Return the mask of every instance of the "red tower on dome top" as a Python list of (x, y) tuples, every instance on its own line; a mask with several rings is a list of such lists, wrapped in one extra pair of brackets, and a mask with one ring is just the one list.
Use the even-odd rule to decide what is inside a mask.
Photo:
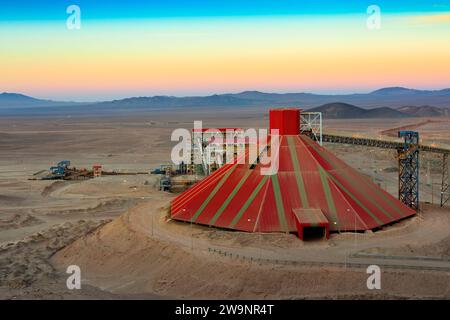
[(298, 135), (300, 132), (300, 114), (301, 110), (297, 108), (285, 108), (281, 109), (269, 109), (270, 129), (279, 129), (279, 135)]

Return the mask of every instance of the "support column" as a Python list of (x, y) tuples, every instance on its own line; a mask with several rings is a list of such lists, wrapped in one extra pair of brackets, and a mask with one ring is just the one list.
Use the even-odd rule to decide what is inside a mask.
[(404, 137), (405, 141), (404, 146), (398, 149), (399, 173), (399, 200), (408, 206), (416, 210), (419, 210), (419, 150), (418, 146), (419, 142), (419, 136), (418, 132), (412, 131), (399, 131), (399, 137)]
[(446, 204), (450, 203), (450, 198), (449, 177), (449, 153), (448, 155), (447, 153), (443, 155), (442, 172), (441, 196), (441, 204), (440, 202), (441, 207), (445, 206)]

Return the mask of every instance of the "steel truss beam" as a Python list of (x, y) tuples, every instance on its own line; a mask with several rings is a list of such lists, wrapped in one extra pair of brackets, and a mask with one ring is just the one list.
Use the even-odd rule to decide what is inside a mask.
[(300, 134), (304, 134), (310, 136), (313, 140), (317, 141), (321, 146), (323, 142), (322, 121), (322, 112), (300, 112)]
[[(355, 137), (339, 135), (323, 134), (323, 142), (336, 143), (348, 144), (375, 147), (383, 148), (388, 149), (395, 149), (402, 148), (404, 144), (403, 142), (399, 142), (386, 140), (366, 138)], [(450, 150), (448, 149), (419, 144), (418, 147), (420, 151), (445, 154), (449, 154)]]

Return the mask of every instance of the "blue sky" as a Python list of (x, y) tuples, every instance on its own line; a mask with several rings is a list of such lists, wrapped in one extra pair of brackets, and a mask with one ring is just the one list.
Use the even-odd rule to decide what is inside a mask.
[[(361, 0), (357, 1), (301, 0), (175, 0), (153, 1), (131, 0), (124, 1), (88, 0), (0, 0), (0, 92), (18, 92), (43, 98), (85, 101), (148, 95), (199, 95), (250, 90), (274, 92), (311, 92), (332, 93), (365, 92), (388, 86), (401, 86), (425, 89), (450, 88), (450, 0)], [(67, 27), (67, 7), (74, 4), (79, 5), (81, 10), (81, 29), (74, 30)], [(367, 7), (374, 4), (381, 8), (381, 27), (375, 31), (367, 27)]]
[(82, 8), (83, 19), (125, 19), (171, 17), (200, 17), (223, 16), (245, 16), (301, 14), (336, 14), (359, 13), (364, 12), (368, 5), (375, 4), (380, 6), (385, 13), (426, 12), (443, 12), (450, 11), (450, 0), (415, 0), (398, 0), (394, 1), (380, 0), (349, 0), (345, 1), (315, 0), (202, 0), (173, 0), (149, 1), (137, 0), (117, 1), (95, 0), (76, 1), (72, 0), (27, 0), (2, 0), (0, 4), (0, 21), (35, 20), (57, 20), (65, 18), (65, 10), (69, 5), (76, 4)]

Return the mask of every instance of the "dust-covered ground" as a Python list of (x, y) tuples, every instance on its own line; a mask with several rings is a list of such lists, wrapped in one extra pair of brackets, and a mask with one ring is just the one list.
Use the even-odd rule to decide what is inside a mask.
[[(380, 298), (449, 298), (450, 266), (448, 262), (450, 243), (450, 210), (437, 208), (440, 180), (440, 157), (422, 155), (421, 197), (424, 202), (429, 202), (418, 216), (372, 234), (335, 234), (329, 242), (302, 243), (293, 235), (269, 235), (229, 232), (165, 220), (165, 209), (173, 195), (158, 191), (158, 177), (151, 175), (108, 176), (86, 181), (49, 181), (29, 180), (35, 173), (48, 168), (61, 160), (69, 159), (75, 167), (88, 167), (100, 162), (105, 169), (123, 172), (147, 172), (170, 159), (171, 146), (170, 135), (174, 128), (192, 129), (193, 120), (203, 120), (204, 126), (258, 128), (267, 126), (268, 117), (252, 110), (225, 110), (208, 113), (202, 111), (145, 113), (140, 115), (102, 117), (2, 118), (0, 124), (0, 297), (4, 299), (21, 298), (102, 298)], [(397, 161), (393, 151), (341, 145), (325, 145), (349, 164), (368, 175), (383, 188), (397, 196)], [(377, 136), (383, 131), (424, 121), (415, 119), (386, 119), (380, 120), (325, 120), (325, 130)], [(439, 119), (417, 128), (423, 139), (435, 144), (450, 143), (450, 121)], [(391, 266), (383, 269), (382, 290), (368, 291), (366, 285), (367, 275), (363, 266), (373, 262)], [(65, 269), (71, 264), (80, 265), (82, 273), (82, 290), (67, 290)], [(419, 259), (422, 255), (431, 259)]]

